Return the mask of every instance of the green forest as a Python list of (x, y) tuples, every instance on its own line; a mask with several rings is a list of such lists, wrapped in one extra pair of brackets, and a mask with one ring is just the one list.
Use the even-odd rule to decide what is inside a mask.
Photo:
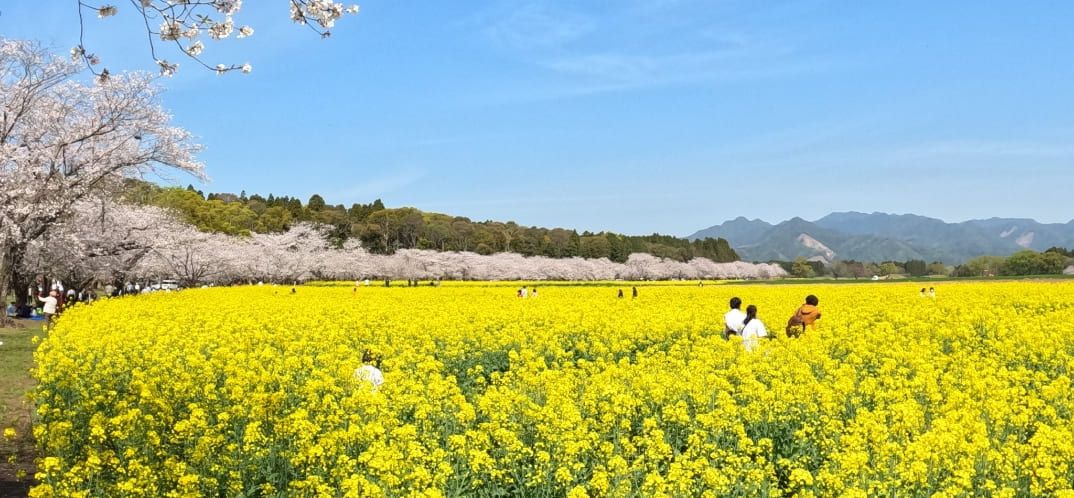
[(328, 204), (321, 195), (312, 195), (306, 203), (295, 197), (253, 194), (205, 193), (194, 188), (162, 187), (148, 182), (131, 180), (125, 194), (128, 201), (171, 209), (188, 222), (205, 231), (241, 236), (257, 233), (283, 232), (296, 222), (316, 222), (329, 227), (329, 241), (339, 247), (349, 239), (357, 239), (372, 253), (389, 254), (400, 249), (416, 248), (443, 251), (470, 251), (482, 254), (513, 252), (529, 256), (603, 258), (622, 263), (633, 253), (644, 253), (679, 261), (702, 257), (718, 262), (737, 261), (738, 256), (725, 239), (706, 238), (692, 241), (672, 236), (656, 234), (641, 236), (626, 235), (610, 232), (579, 232), (571, 229), (522, 226), (514, 222), (473, 221), (465, 217), (422, 211), (412, 207), (389, 208), (379, 199), (366, 204), (355, 203), (350, 206)]

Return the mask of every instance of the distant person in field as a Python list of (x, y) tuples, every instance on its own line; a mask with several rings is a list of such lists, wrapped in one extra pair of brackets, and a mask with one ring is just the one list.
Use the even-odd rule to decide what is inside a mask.
[(10, 318), (14, 318), (18, 315), (18, 310), (16, 306), (14, 300), (5, 308), (5, 313), (6, 317)]
[(618, 291), (617, 298), (621, 299), (624, 297), (624, 293), (622, 289), (620, 288)]
[(533, 287), (531, 290), (531, 297), (533, 298), (537, 298), (538, 296), (538, 291), (536, 287)]
[(364, 351), (362, 359), (363, 365), (356, 369), (354, 376), (357, 381), (363, 382), (367, 382), (372, 386), (374, 390), (378, 389), (384, 382), (383, 372), (380, 370), (381, 360), (380, 356), (375, 356), (369, 351)]
[(638, 290), (636, 286), (633, 286), (632, 289), (632, 298), (635, 299), (638, 297)]
[(930, 287), (928, 293), (929, 297), (935, 299), (936, 297), (936, 292), (934, 287)]
[(920, 297), (926, 297), (926, 288), (921, 288), (920, 293)]
[(798, 337), (804, 333), (807, 328), (812, 329), (816, 328), (815, 321), (821, 318), (821, 313), (818, 307), (819, 301), (815, 295), (808, 295), (804, 304), (799, 307), (791, 318), (789, 319), (786, 330), (788, 337)]
[(746, 314), (740, 310), (742, 300), (738, 297), (732, 297), (729, 302), (730, 310), (724, 314), (724, 320), (725, 326), (723, 336), (726, 339), (733, 335), (737, 335), (741, 333), (745, 324)]
[(743, 341), (743, 345), (747, 351), (751, 351), (757, 347), (760, 338), (768, 337), (767, 330), (761, 320), (757, 318), (757, 307), (754, 305), (749, 305), (746, 310), (741, 335)]

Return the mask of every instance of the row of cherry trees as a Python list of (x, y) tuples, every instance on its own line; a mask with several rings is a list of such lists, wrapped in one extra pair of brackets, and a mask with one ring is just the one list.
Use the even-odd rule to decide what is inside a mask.
[(286, 232), (238, 237), (199, 231), (159, 208), (97, 201), (79, 203), (75, 215), (57, 226), (48, 235), (29, 245), (22, 273), (53, 275), (79, 288), (103, 283), (177, 278), (186, 286), (248, 282), (290, 282), (314, 279), (359, 279), (370, 278), (417, 279), (528, 280), (694, 279), (705, 278), (773, 278), (787, 275), (779, 266), (739, 262), (717, 263), (699, 257), (685, 263), (644, 254), (634, 254), (623, 264), (605, 259), (526, 257), (513, 253), (484, 255), (468, 252), (443, 252), (424, 250), (402, 250), (390, 255), (371, 254), (354, 242), (337, 249), (328, 244), (324, 227), (302, 222)]

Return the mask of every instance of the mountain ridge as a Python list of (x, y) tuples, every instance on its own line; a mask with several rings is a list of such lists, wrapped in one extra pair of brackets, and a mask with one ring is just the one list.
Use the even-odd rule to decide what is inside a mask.
[(1042, 251), (1051, 247), (1074, 247), (1074, 219), (1066, 223), (1041, 223), (1029, 218), (1006, 218), (996, 217), (952, 223), (935, 218), (910, 213), (898, 214), (879, 212), (840, 211), (831, 213), (812, 221), (797, 217), (775, 224), (756, 218), (751, 219), (741, 216), (695, 232), (686, 238), (722, 237), (727, 240), (743, 259), (756, 261), (789, 260), (800, 257), (828, 262), (836, 260), (855, 260), (871, 262), (917, 259), (957, 264), (981, 255), (1005, 256), (1024, 249)]

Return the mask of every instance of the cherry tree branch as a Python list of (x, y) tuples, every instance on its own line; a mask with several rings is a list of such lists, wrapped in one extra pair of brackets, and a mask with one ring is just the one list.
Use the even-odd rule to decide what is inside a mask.
[[(141, 16), (148, 42), (150, 55), (162, 75), (169, 76), (177, 72), (179, 64), (159, 56), (155, 39), (167, 42), (173, 42), (177, 51), (204, 68), (221, 74), (233, 71), (249, 72), (253, 69), (249, 63), (211, 64), (204, 61), (200, 56), (205, 48), (202, 38), (204, 34), (214, 41), (232, 37), (241, 38), (252, 36), (254, 31), (250, 26), (242, 25), (236, 29), (234, 19), (242, 7), (242, 0), (188, 0), (181, 2), (166, 0), (129, 0), (131, 7)], [(328, 38), (337, 21), (348, 14), (358, 14), (358, 5), (346, 6), (334, 0), (288, 0), (291, 20), (310, 29), (323, 38)], [(94, 12), (101, 19), (117, 15), (117, 6), (106, 4), (96, 6), (85, 0), (76, 0), (79, 20), (79, 45), (72, 49), (71, 54), (73, 60), (81, 61), (99, 80), (107, 80), (110, 74), (107, 68), (96, 70), (101, 61), (97, 55), (87, 50), (86, 40), (87, 22), (85, 13)], [(159, 21), (159, 28), (154, 31), (153, 24)]]

